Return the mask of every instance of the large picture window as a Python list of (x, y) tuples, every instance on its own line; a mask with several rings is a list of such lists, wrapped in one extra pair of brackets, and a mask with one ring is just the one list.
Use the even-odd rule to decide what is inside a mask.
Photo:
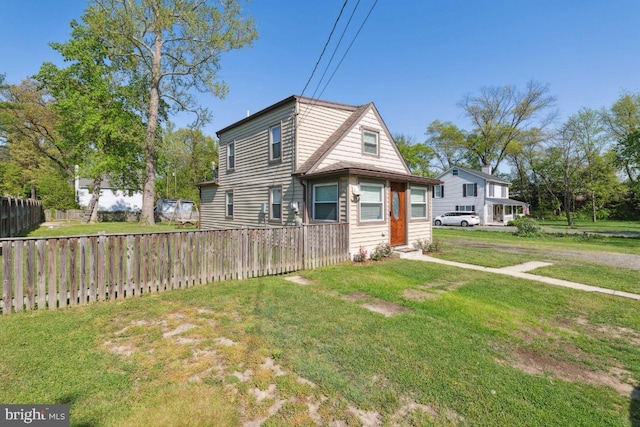
[(313, 219), (317, 221), (337, 221), (338, 209), (338, 187), (337, 183), (330, 183), (328, 184), (317, 184), (313, 186)]
[(411, 193), (410, 197), (411, 205), (411, 219), (423, 219), (427, 218), (427, 196), (428, 192), (426, 188), (411, 187)]
[(270, 220), (280, 221), (282, 218), (282, 187), (275, 187), (270, 189)]
[(233, 218), (233, 214), (234, 200), (233, 191), (229, 191), (227, 192), (226, 193), (226, 212), (225, 210), (226, 217)]
[(363, 153), (373, 155), (378, 155), (378, 134), (375, 132), (365, 130), (363, 133)]
[(281, 135), (281, 125), (277, 125), (269, 128), (270, 154), (270, 160), (277, 160), (281, 159), (282, 152)]
[(227, 146), (227, 169), (231, 170), (235, 169), (235, 142), (230, 142)]
[(383, 208), (384, 192), (384, 186), (380, 184), (360, 184), (361, 191), (360, 202), (360, 221), (380, 221), (384, 220)]

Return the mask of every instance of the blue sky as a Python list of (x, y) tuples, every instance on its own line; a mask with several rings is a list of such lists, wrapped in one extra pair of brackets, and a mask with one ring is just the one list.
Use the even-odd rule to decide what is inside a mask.
[[(451, 121), (467, 129), (469, 125), (457, 104), (465, 94), (477, 93), (482, 86), (515, 85), (522, 89), (530, 79), (550, 84), (550, 93), (558, 97), (557, 107), (562, 118), (575, 113), (582, 107), (597, 108), (611, 105), (623, 91), (640, 92), (640, 3), (636, 0), (422, 0), (379, 0), (369, 18), (321, 98), (327, 100), (357, 105), (374, 101), (392, 134), (403, 134), (418, 142), (424, 141), (426, 127), (434, 120)], [(259, 38), (251, 47), (223, 55), (220, 77), (230, 85), (230, 92), (224, 101), (205, 94), (200, 100), (213, 111), (214, 121), (204, 129), (208, 135), (246, 116), (247, 111), (255, 112), (293, 94), (300, 94), (311, 73), (344, 0), (253, 0), (244, 7), (256, 20)], [(0, 9), (0, 72), (10, 84), (36, 73), (44, 61), (60, 62), (59, 55), (47, 46), (49, 42), (69, 40), (69, 22), (80, 17), (87, 4), (85, 0), (3, 0)], [(361, 0), (336, 56), (316, 94), (320, 92), (375, 0)], [(357, 0), (349, 0), (343, 18), (305, 95), (312, 96), (337, 40)]]

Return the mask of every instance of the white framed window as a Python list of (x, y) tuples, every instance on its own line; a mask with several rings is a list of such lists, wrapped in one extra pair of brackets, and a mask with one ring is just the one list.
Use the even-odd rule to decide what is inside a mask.
[(434, 198), (443, 198), (444, 196), (444, 185), (435, 185), (434, 188)]
[(338, 217), (338, 183), (327, 183), (325, 184), (317, 184), (313, 185), (313, 219), (317, 221), (337, 221)]
[(456, 205), (456, 211), (470, 212), (474, 212), (475, 210), (475, 206), (473, 205)]
[(234, 142), (230, 142), (227, 146), (227, 169), (230, 170), (234, 170), (235, 168), (235, 140)]
[(489, 197), (495, 197), (495, 188), (496, 184), (492, 183), (490, 183), (489, 186)]
[(282, 155), (281, 130), (281, 126), (279, 123), (278, 125), (272, 126), (269, 130), (269, 144), (270, 150), (269, 155), (270, 160), (280, 160)]
[(269, 210), (269, 216), (270, 220), (277, 221), (282, 221), (282, 187), (274, 187), (270, 188), (269, 197), (270, 201), (269, 202), (270, 209)]
[(412, 186), (411, 189), (410, 199), (411, 205), (411, 219), (423, 219), (427, 218), (427, 200), (428, 190), (425, 188)]
[(360, 206), (359, 213), (360, 211), (360, 221), (364, 222), (369, 221), (384, 221), (384, 185), (371, 183), (361, 183), (360, 186), (361, 192), (359, 204)]
[(477, 184), (473, 183), (469, 184), (463, 184), (463, 197), (476, 197), (477, 195)]
[(378, 133), (364, 129), (362, 139), (363, 137), (363, 145), (362, 150), (364, 154), (368, 154), (377, 156), (379, 154)]
[(234, 191), (227, 191), (226, 194), (226, 203), (225, 216), (229, 218), (233, 218), (234, 197), (233, 192)]
[(508, 186), (504, 185), (501, 185), (501, 198), (508, 198)]

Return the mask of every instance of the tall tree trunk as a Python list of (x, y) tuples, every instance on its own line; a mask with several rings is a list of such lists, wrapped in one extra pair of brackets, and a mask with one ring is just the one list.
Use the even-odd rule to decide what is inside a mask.
[(93, 182), (92, 195), (87, 209), (89, 214), (84, 222), (87, 222), (93, 224), (98, 222), (98, 218), (99, 202), (101, 187), (102, 177), (96, 177)]
[(596, 197), (595, 192), (592, 192), (591, 196), (592, 204), (592, 219), (593, 223), (596, 223), (597, 221), (596, 199)]
[(143, 225), (155, 225), (154, 213), (155, 185), (156, 166), (157, 156), (155, 145), (156, 132), (158, 123), (159, 100), (160, 96), (159, 88), (160, 84), (161, 48), (162, 44), (161, 33), (157, 33), (156, 35), (152, 68), (152, 78), (149, 104), (147, 130), (145, 144), (146, 170), (143, 194), (143, 202), (141, 211), (140, 222)]
[(565, 190), (564, 197), (564, 208), (568, 226), (572, 226), (571, 211), (572, 192)]

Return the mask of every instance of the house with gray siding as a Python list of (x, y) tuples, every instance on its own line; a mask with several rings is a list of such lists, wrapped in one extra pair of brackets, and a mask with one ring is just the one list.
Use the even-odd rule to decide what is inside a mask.
[(505, 225), (514, 218), (528, 213), (528, 204), (509, 198), (509, 189), (510, 183), (491, 174), (490, 168), (485, 168), (481, 171), (458, 166), (454, 166), (445, 171), (436, 178), (443, 182), (434, 186), (433, 203), (433, 217), (437, 216), (450, 211), (464, 211), (475, 212), (479, 215), (481, 225)]
[(201, 204), (200, 227), (204, 229), (298, 226), (302, 224), (349, 223), (349, 246), (352, 256), (361, 248), (370, 251), (383, 242), (395, 246), (410, 246), (418, 240), (431, 241), (432, 189), (440, 181), (411, 174), (374, 103), (355, 106), (297, 96), (291, 96), (218, 131), (220, 164), (217, 179), (199, 184)]

